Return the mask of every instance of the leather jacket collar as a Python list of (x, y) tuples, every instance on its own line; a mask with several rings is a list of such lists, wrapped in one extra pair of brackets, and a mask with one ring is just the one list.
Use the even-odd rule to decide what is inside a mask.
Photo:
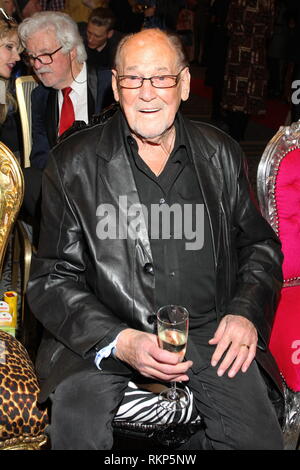
[[(191, 122), (178, 113), (179, 124), (183, 130), (183, 135), (184, 141), (189, 147), (190, 155), (195, 165), (199, 183), (208, 212), (211, 230), (213, 237), (213, 245), (215, 265), (217, 262), (219, 243), (221, 199), (223, 183), (223, 179), (221, 173), (221, 169), (216, 167), (211, 161), (217, 149), (204, 134), (199, 139), (199, 129)], [(140, 204), (139, 197), (128, 158), (124, 157), (124, 140), (130, 132), (122, 112), (119, 110), (105, 125), (101, 138), (96, 147), (96, 154), (101, 158), (108, 162), (113, 162), (113, 170), (117, 166), (122, 167), (122, 173), (111, 175), (105, 173), (110, 171), (109, 165), (105, 167), (101, 166), (102, 176), (104, 180), (108, 178), (115, 187), (116, 193), (126, 194), (130, 194), (129, 204)], [(147, 233), (146, 226), (144, 226), (141, 234), (148, 256), (152, 259), (149, 239)], [(214, 191), (209, 190), (213, 187)], [(126, 158), (126, 164), (123, 163)]]

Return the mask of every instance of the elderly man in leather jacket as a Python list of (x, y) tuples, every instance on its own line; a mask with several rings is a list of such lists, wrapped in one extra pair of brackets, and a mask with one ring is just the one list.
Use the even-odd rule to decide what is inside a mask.
[[(210, 125), (190, 122), (177, 111), (181, 102), (189, 96), (190, 74), (180, 44), (175, 36), (158, 30), (148, 29), (123, 39), (118, 48), (113, 76), (113, 91), (121, 108), (106, 122), (81, 130), (70, 136), (53, 149), (43, 182), (43, 217), (39, 248), (33, 266), (29, 289), (29, 299), (33, 312), (44, 327), (44, 335), (37, 358), (37, 368), (41, 385), (40, 402), (52, 398), (51, 439), (53, 449), (110, 449), (113, 444), (112, 421), (126, 391), (129, 380), (138, 375), (138, 384), (144, 379), (166, 383), (171, 381), (184, 382), (193, 394), (194, 407), (204, 420), (205, 428), (193, 442), (193, 448), (214, 449), (282, 449), (281, 430), (262, 373), (280, 397), (282, 390), (278, 370), (268, 349), (268, 342), (282, 281), (280, 244), (271, 228), (261, 216), (253, 200), (244, 168), (244, 158), (237, 143), (225, 134)], [(181, 362), (177, 354), (161, 349), (158, 344), (155, 327), (155, 313), (161, 305), (176, 304), (186, 306), (190, 315), (190, 331), (185, 360)], [(159, 209), (161, 218), (154, 218)]]

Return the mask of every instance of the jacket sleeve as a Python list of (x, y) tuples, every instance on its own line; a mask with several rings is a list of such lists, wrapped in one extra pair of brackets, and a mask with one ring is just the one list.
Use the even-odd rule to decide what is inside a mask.
[(229, 302), (228, 313), (244, 316), (255, 324), (259, 336), (258, 347), (265, 349), (268, 344), (283, 280), (281, 267), (283, 258), (280, 241), (271, 227), (261, 214), (252, 192), (247, 175), (246, 160), (239, 147), (234, 143), (233, 152), (234, 156), (231, 160), (234, 170), (230, 173), (235, 176), (227, 183), (228, 197), (230, 201), (231, 220), (230, 233), (230, 243), (235, 247), (234, 254), (231, 258), (234, 268), (230, 271), (235, 273), (236, 277), (233, 281), (235, 288), (232, 298)]
[(97, 76), (98, 86), (97, 101), (95, 111), (96, 114), (99, 113), (106, 108), (115, 102), (112, 89), (112, 74), (111, 70), (104, 69), (100, 67), (97, 70)]
[(127, 327), (95, 296), (87, 281), (86, 272), (90, 269), (89, 254), (81, 226), (61, 178), (54, 158), (50, 152), (49, 163), (43, 175), (43, 191), (42, 218), (40, 240), (37, 254), (33, 259), (30, 279), (28, 287), (28, 300), (34, 315), (51, 334), (68, 348), (85, 358), (94, 346), (101, 348), (113, 341), (119, 332)]
[(39, 86), (33, 90), (31, 95), (32, 117), (32, 148), (31, 152), (30, 157), (31, 166), (35, 168), (43, 170), (46, 165), (48, 159), (50, 148), (47, 134), (46, 125), (46, 118), (45, 118), (47, 102), (47, 97), (44, 96), (42, 87)]

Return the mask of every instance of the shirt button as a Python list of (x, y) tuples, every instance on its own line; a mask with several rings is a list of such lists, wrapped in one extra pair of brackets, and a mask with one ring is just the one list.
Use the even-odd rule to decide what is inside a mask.
[(164, 198), (161, 198), (159, 201), (160, 206), (161, 204), (165, 204), (166, 202)]

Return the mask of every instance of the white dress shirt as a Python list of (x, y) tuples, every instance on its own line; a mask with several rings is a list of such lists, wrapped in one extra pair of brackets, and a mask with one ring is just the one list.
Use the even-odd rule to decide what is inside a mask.
[[(87, 69), (85, 61), (82, 68), (82, 69), (76, 78), (71, 85), (72, 90), (69, 96), (70, 96), (73, 104), (75, 116), (75, 120), (80, 120), (86, 122), (88, 125), (88, 99), (87, 76)], [(59, 114), (60, 116), (63, 102), (63, 95), (61, 90), (59, 90), (58, 96)]]

